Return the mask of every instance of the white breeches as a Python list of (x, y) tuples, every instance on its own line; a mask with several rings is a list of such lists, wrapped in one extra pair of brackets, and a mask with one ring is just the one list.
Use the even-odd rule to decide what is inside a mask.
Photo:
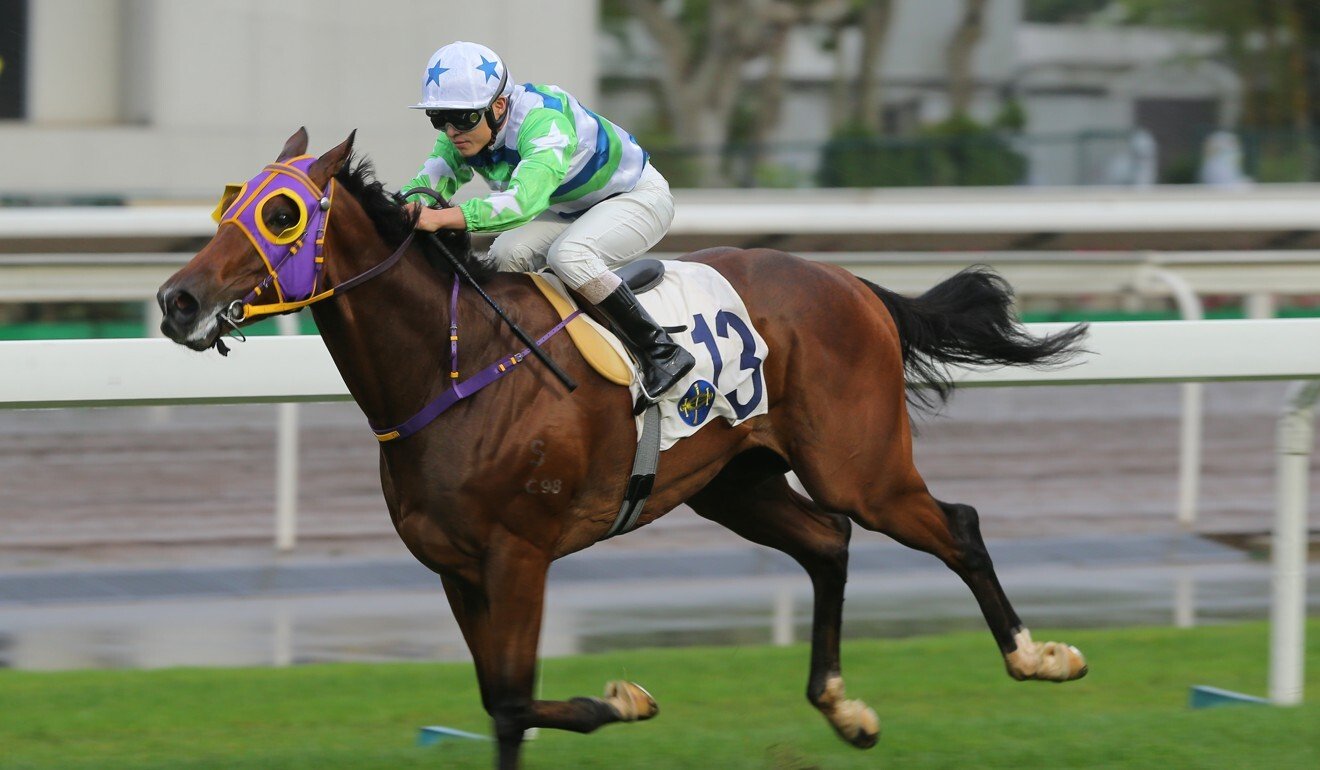
[[(648, 163), (634, 189), (596, 204), (575, 220), (565, 220), (548, 212), (521, 226), (503, 233), (495, 239), (490, 248), (490, 257), (500, 271), (537, 271), (548, 265), (571, 289), (580, 290), (607, 272), (643, 254), (656, 244), (670, 228), (674, 214), (673, 198), (667, 180)], [(595, 296), (594, 285), (584, 292), (589, 301), (599, 302)], [(610, 282), (605, 288), (612, 288), (617, 282)]]

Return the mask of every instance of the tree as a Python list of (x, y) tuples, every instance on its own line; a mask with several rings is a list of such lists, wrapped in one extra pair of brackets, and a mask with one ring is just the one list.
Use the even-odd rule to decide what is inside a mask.
[(1057, 23), (1078, 23), (1087, 21), (1091, 16), (1109, 6), (1113, 0), (1026, 0), (1024, 12), (1025, 18), (1028, 22)]
[[(826, 47), (835, 52), (835, 77), (831, 103), (831, 122), (834, 133), (859, 130), (868, 134), (879, 134), (882, 126), (881, 109), (883, 102), (880, 74), (881, 61), (892, 16), (893, 0), (842, 0), (838, 2), (825, 4), (816, 17), (828, 28)], [(856, 29), (860, 37), (857, 58), (854, 69), (848, 66), (842, 39), (847, 32)]]
[[(879, 64), (893, 0), (604, 0), (602, 9), (607, 19), (616, 23), (627, 18), (636, 19), (655, 43), (664, 64), (657, 71), (659, 100), (668, 130), (676, 137), (699, 152), (696, 172), (699, 184), (720, 181), (720, 159), (716, 151), (735, 141), (751, 147), (750, 158), (754, 166), (773, 129), (778, 125), (785, 86), (784, 73), (790, 36), (796, 30), (823, 29), (825, 42), (836, 47), (846, 30), (859, 29), (861, 41), (855, 68), (840, 60), (837, 66), (841, 80), (835, 92), (832, 126), (858, 122), (878, 131), (880, 123)], [(856, 98), (848, 98), (849, 71), (855, 69)]]
[(1175, 27), (1220, 34), (1226, 42), (1226, 57), (1239, 74), (1245, 86), (1244, 124), (1257, 127), (1290, 127), (1305, 133), (1320, 124), (1320, 103), (1311, 92), (1311, 84), (1320, 78), (1320, 4), (1312, 0), (1119, 0), (1127, 22)]
[(984, 13), (987, 0), (964, 0), (963, 14), (952, 35), (946, 49), (946, 58), (950, 112), (953, 117), (966, 116), (974, 93), (975, 83), (972, 68), (972, 57), (984, 33)]
[[(704, 184), (717, 180), (719, 157), (712, 152), (728, 142), (731, 122), (744, 83), (746, 64), (763, 57), (767, 62), (767, 84), (779, 88), (788, 29), (800, 18), (803, 8), (813, 3), (778, 0), (688, 0), (680, 2), (661, 0), (621, 0), (625, 9), (640, 22), (657, 45), (664, 64), (658, 73), (663, 110), (672, 133), (699, 151), (699, 174)], [(778, 93), (764, 94), (764, 101), (777, 109)]]

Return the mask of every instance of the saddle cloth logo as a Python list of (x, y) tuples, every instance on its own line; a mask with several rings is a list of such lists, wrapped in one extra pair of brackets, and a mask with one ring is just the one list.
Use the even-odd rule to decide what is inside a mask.
[(686, 391), (677, 404), (677, 411), (683, 422), (691, 426), (699, 426), (705, 421), (709, 414), (715, 399), (715, 389), (712, 384), (704, 380), (698, 380)]

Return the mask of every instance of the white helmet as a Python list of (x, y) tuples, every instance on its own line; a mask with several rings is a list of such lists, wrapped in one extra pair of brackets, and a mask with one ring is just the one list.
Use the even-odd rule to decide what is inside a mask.
[(510, 93), (512, 88), (505, 65), (500, 57), (487, 47), (476, 43), (458, 41), (439, 48), (430, 58), (423, 74), (422, 99), (418, 104), (410, 105), (412, 109), (432, 110), (439, 109), (487, 109), (500, 95)]

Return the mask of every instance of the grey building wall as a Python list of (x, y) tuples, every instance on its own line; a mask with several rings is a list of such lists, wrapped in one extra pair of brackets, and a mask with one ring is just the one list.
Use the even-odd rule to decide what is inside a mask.
[(285, 139), (301, 125), (309, 129), (312, 152), (324, 151), (358, 129), (356, 148), (374, 158), (380, 177), (395, 186), (413, 176), (434, 141), (434, 131), (419, 113), (404, 108), (418, 99), (426, 60), (439, 45), (460, 38), (485, 43), (503, 55), (515, 80), (558, 83), (590, 104), (597, 94), (597, 66), (594, 56), (564, 56), (565, 41), (581, 40), (586, 51), (595, 39), (598, 13), (596, 0), (556, 3), (552, 14), (540, 0), (513, 0), (464, 4), (426, 0), (381, 3), (368, 0), (99, 0), (41, 0), (31, 5), (27, 120), (0, 122), (4, 164), (0, 177), (0, 194), (128, 193), (137, 197), (200, 198), (212, 196), (224, 182), (251, 175), (277, 154)]
[(1167, 165), (1199, 154), (1199, 137), (1212, 129), (1237, 123), (1242, 86), (1233, 72), (1214, 58), (1223, 43), (1213, 36), (1158, 29), (1093, 26), (1024, 24), (1018, 31), (1018, 67), (1013, 88), (1028, 114), (1027, 132), (1035, 138), (1029, 148), (1033, 182), (1045, 184), (1087, 183), (1120, 184), (1140, 151), (1134, 131), (1150, 131), (1156, 141), (1156, 162)]

